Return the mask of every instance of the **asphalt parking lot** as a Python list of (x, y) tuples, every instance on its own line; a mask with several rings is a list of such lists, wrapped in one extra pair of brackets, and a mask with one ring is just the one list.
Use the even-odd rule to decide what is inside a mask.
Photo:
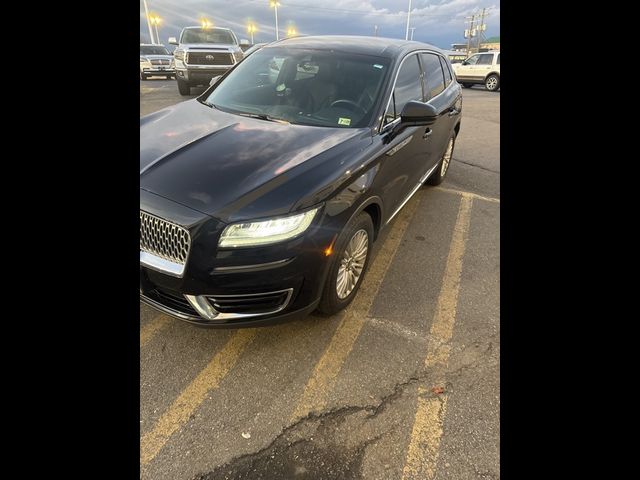
[[(332, 317), (311, 316), (291, 323), (257, 329), (211, 330), (194, 327), (140, 304), (140, 446), (141, 478), (148, 479), (495, 479), (499, 478), (499, 348), (500, 152), (499, 148), (500, 94), (477, 87), (464, 90), (462, 126), (446, 181), (439, 187), (424, 187), (411, 199), (376, 242), (370, 269), (354, 302), (344, 311)], [(140, 83), (140, 116), (185, 100), (178, 92), (175, 80), (151, 79)]]

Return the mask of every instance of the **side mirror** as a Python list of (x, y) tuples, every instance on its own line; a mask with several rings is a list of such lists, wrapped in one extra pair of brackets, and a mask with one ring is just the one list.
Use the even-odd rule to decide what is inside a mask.
[(176, 38), (177, 37), (169, 37), (168, 42), (168, 43), (173, 45), (177, 45), (179, 44)]
[(218, 82), (222, 76), (223, 75), (217, 75), (219, 76), (214, 76), (210, 81), (209, 85), (211, 86)]
[(468, 65), (467, 61), (463, 61), (462, 60), (461, 65)]
[(245, 39), (241, 39), (239, 45), (242, 46), (249, 46), (250, 44), (249, 40)]
[(404, 107), (401, 113), (401, 120), (400, 124), (406, 127), (411, 126), (423, 126), (432, 125), (436, 121), (438, 114), (434, 106), (417, 101), (409, 101)]

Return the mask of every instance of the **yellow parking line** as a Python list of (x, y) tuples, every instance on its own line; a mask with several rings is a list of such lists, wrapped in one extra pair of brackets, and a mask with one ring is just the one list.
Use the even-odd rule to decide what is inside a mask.
[(309, 412), (322, 409), (326, 405), (329, 394), (332, 390), (337, 377), (359, 334), (384, 277), (391, 263), (408, 225), (419, 203), (419, 198), (413, 198), (404, 208), (396, 218), (395, 223), (391, 228), (385, 241), (375, 259), (371, 264), (368, 272), (355, 299), (345, 311), (344, 315), (329, 344), (316, 366), (292, 415), (292, 420), (306, 416)]
[[(430, 331), (430, 339), (425, 360), (425, 367), (434, 371), (435, 386), (444, 387), (444, 370), (448, 363), (452, 335), (455, 322), (462, 266), (470, 220), (470, 214), (474, 197), (463, 195), (461, 201), (455, 226), (435, 315)], [(447, 397), (446, 393), (424, 398), (429, 392), (423, 388), (418, 390), (418, 404), (402, 476), (403, 480), (416, 479), (433, 479), (435, 475), (439, 449), (443, 430), (443, 422), (446, 410)]]
[(160, 330), (169, 324), (171, 320), (168, 316), (161, 314), (153, 319), (140, 330), (140, 349)]
[(140, 444), (140, 462), (142, 466), (148, 464), (162, 448), (171, 436), (175, 432), (185, 424), (191, 415), (202, 402), (210, 390), (217, 388), (222, 380), (235, 364), (243, 351), (256, 335), (256, 329), (242, 329), (234, 333), (222, 349), (213, 358), (210, 362), (184, 390), (164, 414), (160, 418), (153, 430), (144, 435)]
[(442, 187), (434, 187), (437, 189), (445, 192), (457, 194), (462, 196), (491, 202), (496, 203), (501, 203), (499, 198), (488, 197), (477, 194), (470, 192), (459, 190)]

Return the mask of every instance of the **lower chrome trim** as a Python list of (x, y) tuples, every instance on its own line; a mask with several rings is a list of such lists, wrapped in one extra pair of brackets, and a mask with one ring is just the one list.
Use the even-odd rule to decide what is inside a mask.
[(385, 225), (391, 222), (391, 221), (395, 216), (399, 212), (418, 190), (429, 177), (436, 169), (440, 163), (439, 162), (429, 170), (426, 173), (419, 181), (417, 185), (413, 189), (401, 204), (395, 211), (391, 216), (385, 223)]
[(152, 254), (141, 250), (140, 253), (140, 264), (157, 271), (176, 277), (182, 277), (185, 269), (185, 264), (175, 263)]
[[(293, 288), (283, 290), (251, 294), (235, 295), (205, 295), (201, 296), (185, 295), (184, 296), (194, 308), (204, 319), (212, 321), (223, 321), (237, 319), (242, 319), (276, 314), (284, 309), (289, 305), (293, 292)], [(260, 296), (270, 294), (286, 293), (287, 293), (285, 300), (281, 306), (276, 309), (267, 312), (243, 314), (235, 313), (223, 313), (216, 310), (212, 304), (216, 298), (224, 298)]]
[(281, 266), (290, 262), (294, 259), (292, 258), (285, 259), (276, 261), (250, 265), (232, 266), (218, 267), (214, 268), (214, 272), (226, 273), (235, 272), (251, 271), (267, 269), (276, 267)]
[(174, 317), (178, 318), (182, 320), (199, 320), (200, 317), (193, 315), (186, 314), (182, 312), (172, 309), (140, 293), (140, 300), (144, 303), (162, 312)]

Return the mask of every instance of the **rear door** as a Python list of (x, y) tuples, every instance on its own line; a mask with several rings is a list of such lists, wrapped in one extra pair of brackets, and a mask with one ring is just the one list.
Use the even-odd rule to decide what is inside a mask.
[(493, 68), (494, 53), (484, 53), (479, 55), (479, 58), (474, 68), (473, 72), (473, 76), (474, 80), (480, 81), (484, 81), (485, 77), (490, 73)]
[(443, 154), (454, 127), (458, 119), (461, 108), (460, 88), (456, 85), (449, 88), (452, 82), (452, 77), (446, 59), (435, 53), (421, 53), (421, 62), (423, 71), (425, 98), (428, 103), (435, 107), (438, 113), (438, 120), (425, 131), (424, 151), (421, 169), (421, 177), (437, 164)]

